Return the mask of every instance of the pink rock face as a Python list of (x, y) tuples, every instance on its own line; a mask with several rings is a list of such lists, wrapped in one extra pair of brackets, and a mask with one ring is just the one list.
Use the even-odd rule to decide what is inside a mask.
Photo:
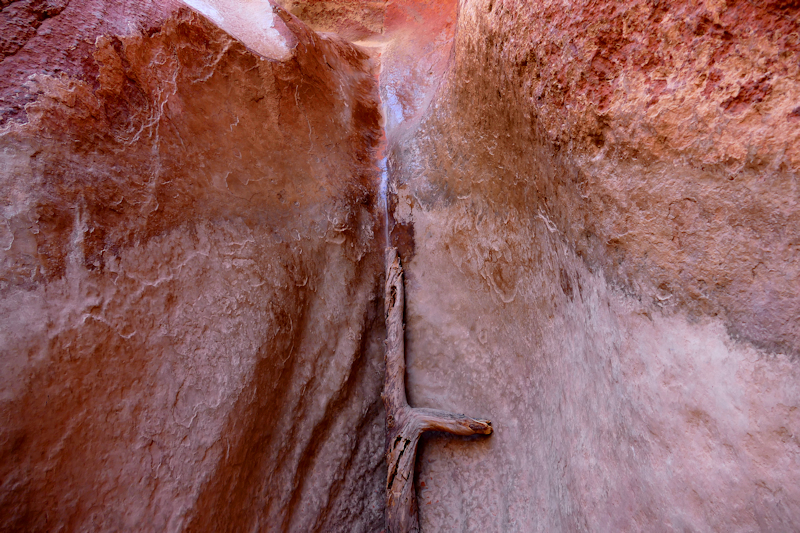
[(491, 418), (495, 433), (479, 441), (427, 437), (419, 450), (417, 483), (422, 531), (795, 531), (800, 520), (800, 205), (800, 78), (797, 1), (598, 2), (282, 0), (284, 11), (253, 0), (240, 13), (230, 0), (189, 0), (198, 13), (176, 3), (0, 0), (0, 374), (0, 530), (380, 531), (383, 527), (382, 290), (383, 219), (378, 160), (388, 155), (392, 241), (400, 249), (406, 273), (407, 392), (411, 404)]
[[(374, 66), (366, 55), (344, 41), (316, 36), (284, 11), (276, 11), (282, 33), (293, 38), (292, 57), (280, 62), (256, 55), (204, 18), (178, 6), (74, 1), (45, 21), (0, 63), (5, 123), (0, 131), (2, 200), (0, 284), (0, 529), (7, 531), (95, 530), (112, 531), (250, 531), (374, 531), (382, 524), (383, 420), (380, 403), (382, 319), (380, 298), (382, 214), (377, 214), (375, 149), (381, 134)], [(28, 5), (21, 1), (3, 7), (3, 15)]]
[(414, 240), (402, 251), (407, 274), (408, 387), (411, 405), (460, 411), (492, 419), (496, 434), (479, 443), (432, 438), (421, 450), (419, 483), (421, 525), (424, 531), (795, 531), (800, 520), (800, 329), (798, 173), (800, 138), (795, 109), (800, 101), (796, 5), (741, 2), (573, 2), (521, 2), (488, 0), (460, 2), (453, 52), (446, 76), (414, 135), (390, 146), (389, 165), (396, 192), (394, 239)]

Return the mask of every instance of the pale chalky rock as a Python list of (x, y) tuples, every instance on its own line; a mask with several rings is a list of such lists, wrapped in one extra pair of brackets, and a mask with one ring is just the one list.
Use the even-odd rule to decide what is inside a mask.
[(419, 453), (418, 497), (423, 532), (625, 531), (795, 531), (800, 520), (800, 317), (800, 71), (797, 2), (527, 2), (504, 0), (467, 0), (460, 3), (448, 68), (419, 126), (390, 144), (388, 167), (394, 193), (395, 238), (406, 270), (406, 340), (409, 403), (491, 418), (495, 432), (490, 439), (468, 442), (438, 438), (424, 442)]

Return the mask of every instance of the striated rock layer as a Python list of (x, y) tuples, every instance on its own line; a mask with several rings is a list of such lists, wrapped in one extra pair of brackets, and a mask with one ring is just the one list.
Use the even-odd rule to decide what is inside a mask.
[(391, 130), (388, 166), (395, 194), (393, 240), (400, 246), (406, 268), (409, 403), (490, 417), (496, 430), (492, 439), (469, 443), (434, 438), (422, 446), (418, 487), (423, 531), (793, 531), (800, 520), (800, 232), (798, 177), (800, 170), (800, 66), (796, 2), (527, 2), (508, 0), (461, 0), (454, 43), (445, 77), (417, 128)]
[[(377, 87), (371, 61), (363, 52), (339, 39), (318, 37), (285, 11), (275, 10), (269, 27), (276, 29), (257, 54), (200, 15), (172, 3), (75, 1), (63, 2), (2, 2), (2, 61), (0, 65), (0, 187), (3, 191), (0, 239), (0, 530), (205, 531), (374, 531), (382, 526), (382, 322), (380, 297), (382, 216), (377, 214), (375, 150), (381, 134)], [(238, 28), (246, 45), (251, 34)]]

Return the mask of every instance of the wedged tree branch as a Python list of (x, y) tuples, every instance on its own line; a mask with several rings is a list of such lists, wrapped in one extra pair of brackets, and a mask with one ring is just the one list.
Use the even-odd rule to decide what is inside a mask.
[(492, 433), (491, 422), (433, 409), (413, 408), (408, 405), (405, 388), (404, 307), (403, 271), (396, 248), (388, 248), (386, 260), (386, 292), (385, 296), (387, 336), (385, 358), (386, 365), (383, 398), (387, 415), (386, 456), (388, 466), (387, 481), (386, 524), (388, 533), (419, 532), (418, 514), (413, 476), (418, 442), (424, 431), (438, 431), (464, 436), (479, 434), (488, 435)]

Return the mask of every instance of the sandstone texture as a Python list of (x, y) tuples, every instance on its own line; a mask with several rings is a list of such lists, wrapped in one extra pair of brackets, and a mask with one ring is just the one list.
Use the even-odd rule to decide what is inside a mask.
[[(254, 41), (244, 18), (225, 30), (182, 4), (165, 2), (19, 1), (2, 3), (0, 170), (2, 197), (0, 228), (0, 515), (1, 531), (377, 531), (383, 522), (382, 313), (382, 214), (377, 210), (375, 153), (381, 134), (375, 67), (366, 54), (339, 38), (318, 36), (289, 14), (262, 1), (249, 6), (273, 32)], [(226, 14), (224, 2), (201, 6)]]
[(406, 266), (408, 391), (412, 405), (456, 410), (492, 419), (495, 435), (478, 443), (432, 438), (421, 447), (418, 486), (422, 531), (795, 531), (800, 520), (800, 271), (798, 174), (800, 170), (800, 48), (796, 2), (590, 2), (459, 1), (453, 48), (444, 78), (417, 126), (387, 132), (395, 241)]
[(797, 531), (800, 518), (800, 6), (795, 0), (574, 0), (247, 0), (125, 1), (89, 0), (0, 0), (0, 502), (1, 531), (383, 531), (387, 474), (384, 456), (383, 252), (387, 241), (398, 248), (405, 271), (405, 350), (407, 403), (492, 420), (490, 438), (423, 436), (415, 463), (420, 526), (427, 532), (632, 531)]

